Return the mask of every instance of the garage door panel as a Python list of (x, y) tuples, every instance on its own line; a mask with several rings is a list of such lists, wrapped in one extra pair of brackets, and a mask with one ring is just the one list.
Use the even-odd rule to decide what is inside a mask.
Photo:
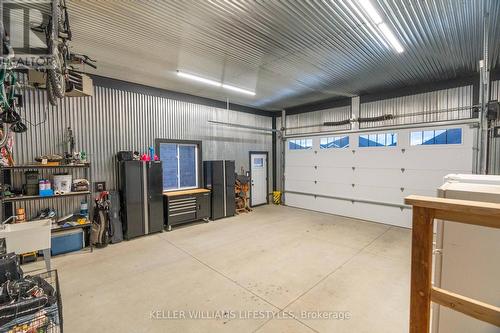
[(396, 166), (403, 165), (403, 155), (399, 149), (395, 148), (388, 149), (384, 148), (378, 148), (381, 150), (373, 150), (377, 148), (366, 148), (364, 149), (358, 149), (354, 155), (354, 166), (362, 168), (392, 168)]
[(317, 164), (321, 166), (349, 167), (349, 168), (353, 166), (354, 159), (354, 155), (351, 150), (339, 149), (325, 149), (319, 151), (316, 158)]
[[(435, 196), (437, 189), (443, 182), (443, 178), (450, 173), (471, 173), (473, 165), (473, 141), (475, 129), (462, 125), (462, 144), (410, 146), (410, 133), (429, 130), (425, 128), (390, 131), (398, 133), (398, 147), (352, 147), (350, 151), (338, 149), (319, 150), (315, 158), (310, 151), (310, 159), (301, 159), (300, 164), (319, 167), (309, 173), (309, 178), (318, 182), (310, 182), (305, 185), (292, 180), (290, 174), (286, 175), (285, 189), (313, 194), (313, 196), (292, 197), (285, 195), (286, 204), (294, 206), (400, 226), (410, 227), (411, 223), (411, 210), (404, 205), (404, 198), (410, 194)], [(302, 177), (307, 169), (296, 170), (296, 177)], [(334, 197), (337, 198), (314, 197), (314, 194)], [(376, 203), (359, 202), (355, 200), (372, 201)], [(356, 138), (352, 138), (351, 142), (357, 142)]]
[(409, 188), (405, 188), (403, 194), (403, 201), (404, 199), (404, 198), (410, 195), (414, 195), (429, 196), (435, 197), (437, 194), (437, 189), (429, 189), (415, 188), (407, 187)]
[(352, 198), (355, 193), (351, 183), (346, 183), (336, 182), (338, 183), (321, 181), (316, 184), (315, 192), (308, 192), (311, 193), (322, 195), (339, 197), (348, 198)]
[(395, 207), (387, 207), (363, 203), (353, 203), (349, 201), (319, 197), (315, 198), (310, 196), (291, 194), (287, 194), (286, 197), (287, 204), (294, 207), (308, 209), (338, 215), (356, 218), (364, 220), (371, 221), (403, 227), (410, 227), (411, 210), (407, 209), (402, 209)]
[(319, 166), (316, 172), (317, 180), (322, 181), (340, 181), (352, 183), (351, 179), (353, 179), (354, 175), (352, 168), (336, 167), (325, 167)]
[(395, 169), (391, 168), (383, 169), (378, 168), (376, 169), (360, 168), (356, 168), (354, 174), (354, 184), (360, 184), (374, 186), (387, 186), (388, 184), (387, 180), (390, 180), (392, 185), (393, 184), (397, 185), (402, 183), (404, 176), (400, 169)]
[(287, 166), (285, 170), (285, 174), (287, 178), (292, 180), (295, 179), (305, 180), (309, 180), (313, 181), (317, 179), (317, 177), (316, 170), (311, 166)]
[(298, 166), (309, 165), (310, 165), (312, 161), (315, 161), (315, 155), (313, 151), (311, 150), (305, 150), (301, 151), (292, 151), (291, 153), (287, 153), (286, 158), (286, 165)]
[(415, 148), (409, 149), (405, 152), (405, 159), (403, 163), (404, 167), (416, 169), (441, 170), (445, 170), (450, 171), (463, 169), (464, 164), (468, 170), (472, 169), (473, 162), (472, 157), (472, 150), (456, 147), (433, 147), (429, 148), (420, 146)]
[[(405, 195), (403, 190), (402, 192), (400, 187), (392, 187), (389, 185), (383, 187), (381, 186), (357, 185), (355, 188), (355, 194), (354, 198), (357, 199), (388, 203), (392, 204), (403, 205)], [(377, 196), (372, 195), (377, 192)]]
[(300, 180), (297, 179), (287, 180), (287, 191), (292, 191), (309, 193), (314, 194), (317, 189), (317, 187), (314, 181)]
[[(436, 189), (435, 184), (439, 184), (443, 182), (444, 178), (447, 174), (452, 173), (452, 171), (444, 170), (428, 170), (406, 169), (404, 172), (404, 176), (401, 182), (401, 186), (406, 188), (425, 189), (433, 188)], [(470, 173), (472, 170), (455, 170), (459, 173)]]
[(321, 206), (319, 201), (312, 196), (296, 194), (292, 193), (287, 193), (286, 196), (287, 205), (295, 207), (300, 208), (318, 211), (322, 211), (322, 206)]
[[(391, 204), (402, 205), (404, 204), (404, 199), (408, 194), (403, 191), (399, 188), (383, 187), (359, 185), (353, 187), (352, 184), (325, 182), (317, 182), (319, 183), (311, 185), (310, 183), (301, 189), (301, 184), (296, 183), (293, 187), (293, 191), (314, 194), (347, 199), (362, 200), (386, 202)], [(373, 195), (374, 191), (378, 193), (379, 197), (374, 198)], [(306, 192), (305, 188), (309, 189)]]
[(353, 213), (353, 217), (366, 220), (371, 221), (407, 228), (411, 227), (411, 209), (402, 209), (395, 207), (390, 207), (371, 204), (359, 203), (354, 203), (355, 209)]

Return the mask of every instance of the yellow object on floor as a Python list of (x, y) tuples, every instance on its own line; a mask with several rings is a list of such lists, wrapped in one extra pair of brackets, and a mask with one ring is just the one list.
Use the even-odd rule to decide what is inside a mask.
[(37, 260), (37, 252), (33, 251), (35, 252), (30, 252), (21, 254), (20, 256), (20, 260), (22, 264), (28, 263), (29, 262), (33, 262)]
[(281, 191), (273, 191), (273, 200), (274, 204), (279, 205), (281, 204), (281, 195), (282, 195)]

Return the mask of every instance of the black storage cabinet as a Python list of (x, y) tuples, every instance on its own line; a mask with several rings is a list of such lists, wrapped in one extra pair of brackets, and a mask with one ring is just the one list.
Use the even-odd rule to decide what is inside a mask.
[(217, 160), (213, 161), (203, 161), (204, 175), (204, 183), (206, 188), (211, 190), (211, 212), (210, 216), (212, 220), (235, 215), (235, 162), (228, 160)]
[(149, 162), (141, 161), (120, 161), (118, 164), (118, 173), (121, 204), (122, 209), (121, 214), (124, 238), (128, 239), (152, 233), (163, 231), (163, 213), (162, 180), (162, 166), (161, 161), (153, 161)]

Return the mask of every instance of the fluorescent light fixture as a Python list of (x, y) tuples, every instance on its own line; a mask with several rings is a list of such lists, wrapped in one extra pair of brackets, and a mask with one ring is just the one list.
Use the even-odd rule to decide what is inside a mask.
[(177, 71), (177, 75), (184, 78), (199, 82), (207, 84), (214, 86), (221, 87), (222, 84), (219, 82), (212, 80), (200, 77), (195, 75), (189, 74), (183, 72)]
[(222, 87), (226, 89), (231, 90), (245, 94), (246, 94), (250, 95), (255, 96), (255, 92), (250, 91), (245, 89), (240, 88), (230, 85), (226, 84), (222, 84)]
[(404, 49), (394, 34), (385, 23), (383, 23), (378, 25), (379, 28), (382, 33), (387, 40), (396, 51), (396, 52), (401, 53), (405, 50)]
[[(370, 0), (357, 0), (357, 2), (363, 10), (364, 14), (361, 14), (354, 4), (351, 3), (353, 7), (356, 11), (363, 19), (367, 24), (368, 27), (373, 31), (373, 27), (378, 28), (379, 31), (375, 33), (383, 42), (387, 46), (387, 42), (398, 53), (404, 52), (404, 48), (396, 37), (396, 36), (389, 27), (383, 20), (375, 8)], [(380, 38), (380, 34), (382, 34), (384, 38)]]
[(222, 87), (222, 88), (230, 90), (249, 95), (254, 96), (256, 95), (256, 93), (252, 91), (244, 89), (234, 86), (227, 84), (223, 84), (220, 82), (208, 79), (195, 75), (182, 72), (178, 70), (177, 73), (178, 76), (195, 81), (207, 84), (218, 87)]
[(372, 4), (370, 0), (358, 0), (359, 4), (362, 6), (365, 11), (369, 16), (375, 25), (379, 25), (379, 24), (383, 23), (383, 21), (381, 17), (378, 13), (374, 6)]

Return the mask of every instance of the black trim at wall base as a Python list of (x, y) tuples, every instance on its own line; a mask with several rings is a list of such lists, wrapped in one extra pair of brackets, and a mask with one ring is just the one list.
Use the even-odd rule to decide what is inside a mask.
[[(197, 96), (179, 92), (172, 91), (140, 84), (102, 76), (89, 74), (92, 78), (94, 85), (109, 88), (121, 90), (148, 95), (186, 102), (196, 104), (225, 109), (227, 108), (227, 102)], [(237, 104), (229, 103), (229, 109), (235, 111), (253, 114), (262, 116), (273, 117), (274, 111), (267, 111)]]

